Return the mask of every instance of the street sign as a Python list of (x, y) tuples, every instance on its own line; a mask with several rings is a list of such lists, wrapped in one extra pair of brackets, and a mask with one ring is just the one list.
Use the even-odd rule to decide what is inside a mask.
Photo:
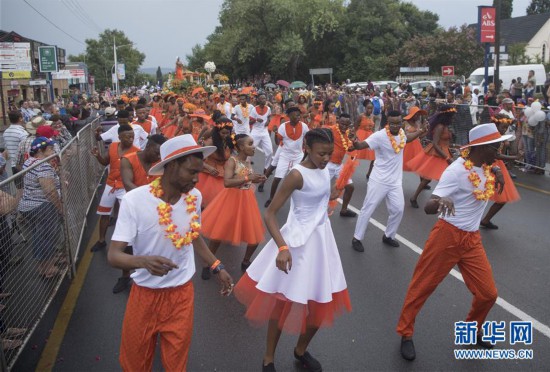
[(125, 64), (120, 64), (119, 62), (118, 67), (118, 79), (121, 80), (125, 80)]
[(453, 76), (455, 75), (454, 70), (454, 66), (442, 66), (442, 76)]
[(316, 68), (314, 69), (310, 69), (309, 72), (310, 75), (325, 75), (334, 73), (332, 68)]
[(480, 6), (478, 16), (478, 24), (480, 39), (480, 43), (494, 43), (496, 34), (496, 7), (490, 7)]
[(5, 79), (30, 79), (31, 77), (31, 71), (3, 71), (2, 74), (2, 78)]
[(429, 67), (400, 67), (400, 72), (403, 73), (429, 73)]
[(39, 56), (39, 68), (40, 72), (58, 72), (57, 61), (57, 54), (55, 46), (38, 46)]
[[(506, 51), (506, 46), (504, 45), (500, 45), (499, 49), (500, 53), (505, 53)], [(494, 46), (490, 46), (489, 48), (489, 52), (492, 53), (496, 52), (495, 51), (495, 47)]]
[(31, 54), (31, 47), (29, 43), (0, 42), (0, 71), (32, 71)]
[(30, 80), (29, 83), (30, 86), (38, 86), (47, 85), (47, 81), (45, 80)]
[[(508, 61), (509, 57), (509, 54), (507, 53), (500, 53), (499, 56), (500, 61)], [(489, 56), (489, 59), (494, 60), (495, 58), (495, 56), (492, 52)]]

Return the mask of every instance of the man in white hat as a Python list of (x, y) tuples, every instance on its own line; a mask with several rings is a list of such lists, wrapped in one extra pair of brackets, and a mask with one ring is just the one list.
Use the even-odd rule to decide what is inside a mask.
[(416, 355), (412, 338), (415, 320), (424, 303), (455, 265), (459, 267), (465, 283), (474, 296), (471, 308), (466, 320), (468, 322), (477, 322), (477, 333), (473, 343), (482, 348), (492, 348), (492, 344), (484, 340), (481, 334), (481, 327), (497, 298), (497, 292), (491, 268), (481, 241), (479, 227), (482, 216), (489, 199), (496, 192), (502, 192), (504, 181), (499, 167), (490, 168), (496, 157), (500, 142), (508, 140), (510, 136), (500, 134), (494, 123), (477, 125), (469, 133), (469, 144), (464, 147), (463, 155), (447, 167), (425, 208), (427, 214), (439, 214), (439, 219), (432, 230), (417, 264), (407, 292), (396, 331), (402, 336), (401, 347), (401, 356), (407, 360), (414, 360)]
[[(195, 187), (203, 165), (203, 159), (217, 149), (213, 146), (199, 147), (190, 134), (171, 138), (160, 146), (161, 161), (149, 169), (149, 175), (162, 175), (155, 182), (129, 191), (123, 198), (116, 226), (108, 252), (108, 261), (112, 266), (125, 270), (136, 270), (132, 275), (134, 282), (128, 301), (123, 323), (120, 353), (120, 361), (123, 371), (151, 371), (157, 337), (160, 333), (163, 368), (169, 371), (185, 371), (192, 332), (194, 297), (192, 278), (195, 272), (194, 251), (210, 266), (213, 274), (217, 274), (223, 286), (222, 294), (227, 295), (232, 291), (233, 281), (220, 262), (210, 251), (200, 234), (200, 216), (201, 194)], [(133, 256), (124, 252), (127, 245), (133, 245)]]

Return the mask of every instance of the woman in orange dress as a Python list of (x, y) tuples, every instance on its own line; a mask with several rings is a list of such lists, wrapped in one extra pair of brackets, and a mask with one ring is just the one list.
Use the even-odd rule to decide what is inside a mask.
[(276, 102), (272, 104), (272, 114), (270, 117), (270, 121), (268, 125), (268, 131), (270, 134), (274, 131), (276, 131), (277, 130), (273, 128), (278, 128), (281, 123), (281, 119), (283, 118), (282, 108), (280, 103)]
[[(356, 136), (359, 141), (363, 141), (367, 139), (373, 133), (375, 125), (372, 114), (374, 106), (370, 100), (366, 99), (363, 103), (365, 110), (364, 114), (358, 117), (354, 127), (356, 132)], [(356, 158), (363, 160), (371, 160), (369, 167), (366, 177), (368, 179), (373, 168), (375, 157), (374, 150), (368, 149), (356, 150)]]
[(317, 100), (313, 102), (313, 106), (309, 108), (309, 117), (308, 126), (310, 130), (316, 128), (321, 127), (322, 117), (322, 108), (323, 102), (318, 100)]
[[(422, 118), (427, 115), (427, 111), (423, 110), (416, 106), (414, 106), (409, 110), (409, 114), (404, 118), (405, 122), (405, 132), (408, 133), (416, 132), (421, 127), (425, 127), (425, 120)], [(413, 172), (413, 170), (408, 166), (408, 162), (420, 153), (423, 152), (423, 148), (420, 142), (419, 138), (424, 136), (424, 134), (412, 141), (407, 143), (403, 151), (403, 171), (408, 172)]]
[[(202, 234), (209, 239), (209, 247), (212, 252), (216, 252), (222, 242), (237, 246), (244, 242), (248, 245), (241, 266), (243, 272), (251, 265), (251, 258), (259, 243), (264, 240), (265, 230), (254, 192), (253, 183), (257, 184), (265, 181), (266, 177), (262, 174), (254, 173), (249, 162), (247, 162), (247, 157), (253, 157), (255, 150), (253, 138), (246, 134), (230, 135), (229, 147), (234, 149), (238, 155), (229, 158), (225, 165), (224, 172), (224, 188), (214, 199), (202, 214)], [(208, 266), (203, 268), (201, 277), (206, 280), (210, 278), (210, 271)]]
[[(499, 147), (499, 151), (493, 166), (498, 166), (500, 169), (504, 178), (505, 183), (502, 193), (496, 193), (490, 198), (494, 203), (490, 208), (485, 217), (481, 220), (480, 225), (488, 229), (498, 229), (498, 226), (492, 223), (491, 219), (503, 208), (506, 203), (515, 202), (520, 200), (520, 196), (508, 171), (504, 161), (512, 161), (522, 159), (524, 154), (520, 151), (516, 156), (512, 156), (504, 155), (506, 147), (510, 146), (509, 141), (498, 143)], [(510, 118), (506, 115), (502, 114), (498, 114), (491, 118), (492, 122), (496, 124), (501, 136), (507, 133), (508, 127), (516, 120)]]
[(410, 201), (412, 208), (419, 208), (417, 200), (419, 195), (426, 187), (432, 179), (439, 180), (446, 167), (453, 162), (453, 158), (449, 148), (451, 143), (452, 133), (448, 130), (454, 116), (457, 111), (453, 105), (442, 105), (436, 113), (430, 118), (428, 136), (433, 141), (426, 148), (407, 163), (408, 167), (414, 172), (421, 177), (421, 181)]
[(297, 102), (297, 106), (300, 110), (301, 114), (301, 120), (307, 124), (308, 124), (309, 127), (308, 106), (308, 102), (307, 97), (303, 94), (299, 94)]
[(323, 106), (322, 125), (324, 127), (332, 127), (330, 126), (336, 125), (337, 121), (336, 115), (334, 113), (335, 103), (330, 99), (325, 101)]
[(162, 106), (161, 97), (157, 95), (153, 97), (152, 104), (152, 108), (150, 112), (150, 116), (151, 114), (157, 121), (157, 123), (161, 123), (163, 118), (161, 104)]
[(204, 146), (216, 146), (217, 150), (211, 155), (204, 160), (204, 167), (201, 173), (199, 173), (199, 180), (195, 187), (201, 191), (202, 197), (202, 209), (206, 208), (210, 203), (224, 188), (224, 167), (231, 154), (231, 150), (227, 145), (229, 137), (233, 128), (233, 124), (231, 120), (224, 116), (218, 118), (215, 125), (211, 129), (204, 132), (199, 139), (198, 143)]

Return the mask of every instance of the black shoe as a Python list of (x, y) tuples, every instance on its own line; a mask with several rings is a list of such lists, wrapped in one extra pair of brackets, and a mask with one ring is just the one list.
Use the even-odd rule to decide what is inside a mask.
[(400, 246), (399, 242), (398, 242), (394, 239), (387, 237), (384, 235), (382, 240), (383, 242), (384, 243), (393, 247), (398, 247)]
[(264, 190), (264, 184), (260, 184), (258, 187), (258, 192), (263, 192)]
[(112, 290), (114, 295), (115, 294), (120, 293), (129, 287), (131, 283), (131, 278), (129, 277), (120, 277)]
[(265, 208), (268, 208), (271, 203), (271, 199), (270, 199), (266, 201), (264, 205)]
[(418, 202), (416, 200), (410, 199), (410, 203), (412, 208), (417, 208), (415, 209), (419, 208)]
[(402, 339), (401, 342), (401, 349), (400, 347), (401, 356), (405, 359), (409, 361), (413, 361), (416, 357), (416, 355), (413, 340), (411, 339), (405, 340), (407, 339)]
[(486, 223), (481, 222), (480, 225), (481, 226), (487, 229), (496, 230), (500, 228), (496, 225), (490, 222)]
[(210, 269), (209, 267), (203, 267), (201, 274), (201, 278), (204, 280), (209, 280), (211, 278), (211, 274)]
[(357, 213), (354, 212), (348, 209), (344, 210), (341, 210), (340, 212), (340, 216), (343, 217), (350, 217), (352, 218), (357, 217)]
[(320, 372), (322, 371), (322, 367), (319, 361), (314, 358), (310, 353), (306, 351), (301, 357), (297, 355), (295, 349), (294, 352), (294, 357), (301, 363), (304, 368), (311, 371)]
[(477, 334), (476, 341), (476, 345), (479, 347), (486, 349), (493, 349), (494, 346), (490, 343), (482, 340), (482, 336), (479, 334)]
[(241, 269), (244, 273), (246, 271), (251, 264), (251, 262), (249, 261), (245, 261), (243, 260), (241, 264)]
[(269, 363), (270, 364), (264, 365), (262, 362), (262, 372), (276, 372), (276, 370), (273, 362)]
[(106, 242), (104, 240), (103, 242), (97, 241), (94, 245), (90, 250), (91, 252), (95, 252), (99, 251), (103, 249), (107, 246)]
[(364, 247), (361, 241), (354, 238), (352, 240), (352, 247), (355, 251), (360, 252), (364, 252)]

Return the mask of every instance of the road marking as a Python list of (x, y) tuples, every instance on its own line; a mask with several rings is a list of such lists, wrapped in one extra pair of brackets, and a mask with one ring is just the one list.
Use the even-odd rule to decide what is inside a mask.
[[(536, 329), (549, 339), (550, 337), (550, 327), (542, 323), (502, 298), (498, 296), (496, 304), (514, 316), (523, 321), (528, 321), (532, 322), (534, 328)], [(422, 252), (421, 248), (401, 235), (397, 234), (396, 239), (403, 243), (411, 250), (420, 255)], [(369, 222), (374, 226), (385, 232), (386, 226), (374, 219), (372, 217)], [(463, 278), (460, 272), (454, 269), (453, 268), (449, 274), (462, 282), (464, 282)], [(360, 210), (349, 204), (347, 208), (359, 214)], [(342, 204), (342, 199), (338, 199), (338, 203)]]
[(96, 242), (99, 235), (99, 225), (98, 222), (91, 236), (83, 257), (77, 269), (76, 276), (71, 284), (66, 297), (58, 314), (53, 328), (43, 352), (36, 368), (37, 371), (51, 371), (55, 366), (60, 348), (77, 302), (79, 295), (84, 283), (93, 255), (90, 251), (91, 246)]
[(516, 185), (529, 190), (542, 193), (548, 195), (550, 195), (550, 191), (543, 190), (535, 187), (517, 182), (514, 182), (515, 184)]

